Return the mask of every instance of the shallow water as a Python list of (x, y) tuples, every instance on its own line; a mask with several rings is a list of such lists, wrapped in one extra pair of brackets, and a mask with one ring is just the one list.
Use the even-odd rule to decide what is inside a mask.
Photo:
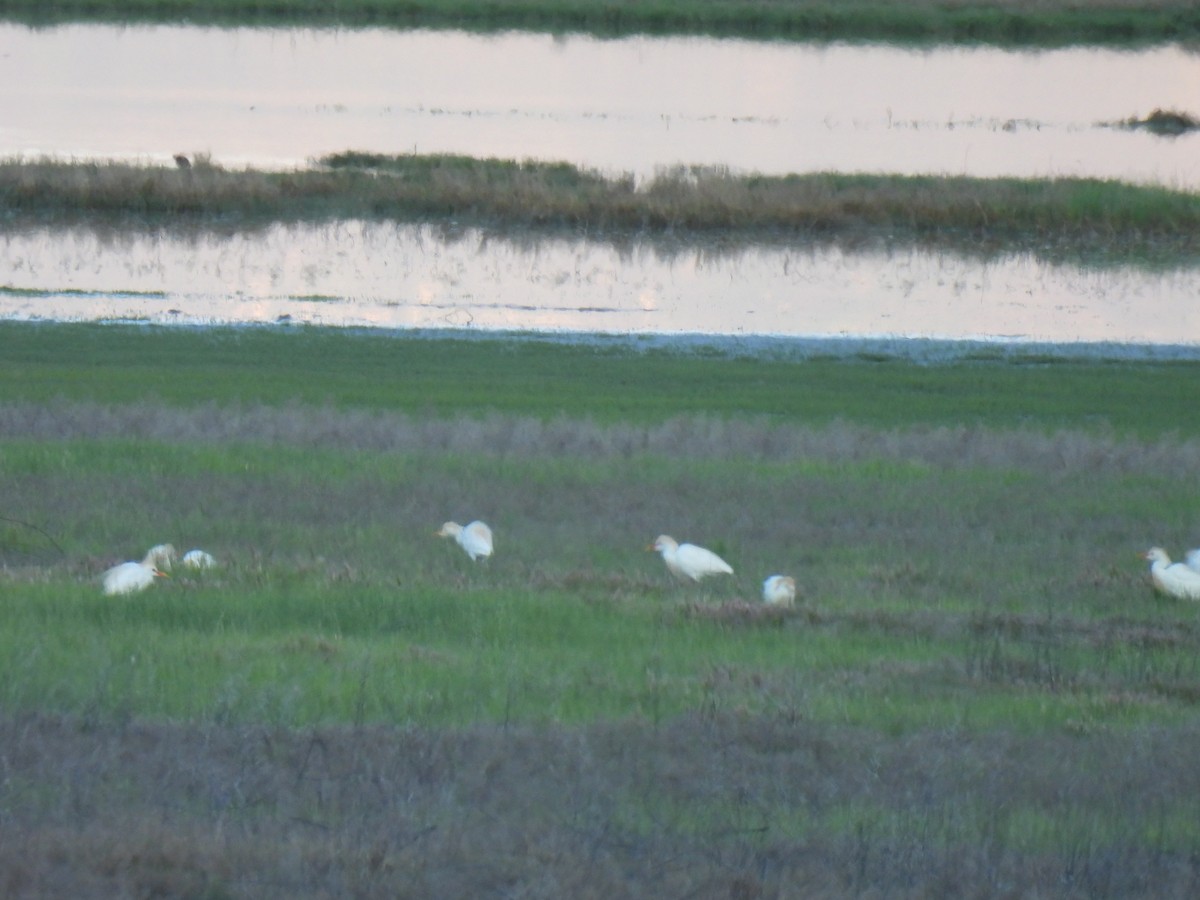
[(1171, 139), (1101, 125), (1148, 114), (1157, 106), (1200, 114), (1200, 55), (1172, 47), (1133, 51), (1074, 49), (1030, 52), (951, 48), (916, 50), (882, 46), (814, 45), (691, 38), (636, 37), (614, 40), (521, 33), (483, 35), (441, 31), (241, 29), (84, 25), (37, 29), (0, 24), (0, 153), (170, 161), (173, 153), (208, 153), (221, 165), (293, 168), (325, 153), (350, 149), (562, 160), (606, 171), (647, 175), (664, 166), (701, 164), (767, 172), (843, 171), (1030, 176), (1087, 175), (1200, 189), (1200, 134)]
[(350, 221), (330, 226), (275, 226), (256, 233), (178, 235), (108, 234), (80, 228), (0, 233), (0, 271), (9, 272), (9, 290), (0, 291), (0, 318), (133, 319), (182, 323), (295, 322), (373, 327), (665, 334), (922, 337), (1020, 342), (1121, 342), (1173, 344), (1200, 342), (1200, 269), (1153, 274), (1125, 269), (1091, 271), (1047, 264), (1024, 254), (983, 261), (914, 249), (846, 251), (838, 248), (758, 248), (730, 253), (715, 248), (673, 252), (646, 243), (624, 248), (576, 240), (542, 240), (525, 246), (467, 230), (449, 237), (434, 228)]
[[(72, 26), (36, 30), (0, 24), (0, 153), (171, 162), (172, 153), (207, 153), (224, 166), (294, 167), (322, 154), (349, 149), (563, 160), (591, 168), (649, 176), (662, 167), (697, 163), (773, 173), (824, 170), (1022, 176), (1087, 175), (1200, 189), (1200, 134), (1171, 139), (1102, 125), (1162, 107), (1200, 113), (1200, 55), (1169, 47), (1133, 52), (1088, 49), (1029, 52), (948, 48), (920, 51), (881, 46), (807, 45), (685, 38), (598, 39), (530, 34)], [(649, 243), (622, 248), (565, 239), (526, 244), (428, 228), (347, 222), (332, 226), (286, 226), (229, 235), (106, 234), (83, 228), (0, 232), (0, 318), (139, 319), (168, 322), (296, 322), (405, 328), (501, 329), (650, 334), (919, 337), (989, 340), (1200, 345), (1200, 277), (1195, 268), (1160, 274), (1049, 265), (1024, 254), (985, 261), (922, 251), (760, 248), (732, 254), (713, 247), (674, 254)]]

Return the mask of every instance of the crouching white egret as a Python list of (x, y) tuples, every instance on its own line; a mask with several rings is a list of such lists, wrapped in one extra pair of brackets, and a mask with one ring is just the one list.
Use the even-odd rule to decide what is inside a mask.
[(1162, 548), (1155, 547), (1143, 554), (1143, 558), (1150, 561), (1151, 580), (1156, 588), (1167, 595), (1180, 599), (1200, 600), (1200, 573), (1181, 563), (1171, 563), (1169, 556)]
[(784, 575), (770, 575), (763, 583), (762, 597), (765, 603), (773, 605), (791, 606), (795, 601), (796, 588), (794, 578)]
[(212, 555), (201, 549), (192, 549), (185, 553), (181, 561), (184, 567), (195, 569), (206, 569), (216, 566), (216, 560)]
[(707, 576), (719, 574), (734, 574), (731, 566), (710, 550), (688, 543), (680, 544), (670, 536), (661, 535), (646, 549), (660, 552), (669, 571), (680, 579), (689, 579), (696, 582)]
[(128, 594), (142, 591), (151, 585), (156, 577), (169, 577), (156, 566), (150, 553), (142, 562), (130, 561), (119, 564), (104, 572), (102, 578), (103, 588), (106, 595)]
[(491, 556), (493, 552), (493, 535), (491, 529), (484, 522), (476, 520), (462, 526), (454, 522), (445, 522), (436, 535), (442, 537), (453, 537), (456, 541), (470, 557), (474, 561), (481, 557), (486, 558)]

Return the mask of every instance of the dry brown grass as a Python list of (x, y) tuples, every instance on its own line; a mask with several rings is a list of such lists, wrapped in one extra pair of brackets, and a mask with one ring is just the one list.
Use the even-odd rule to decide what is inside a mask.
[[(1200, 796), (1192, 730), (1147, 731), (1131, 737), (928, 734), (897, 740), (854, 729), (818, 728), (786, 718), (694, 717), (653, 726), (631, 721), (587, 728), (424, 730), (383, 728), (282, 730), (87, 721), (38, 716), (1, 719), (0, 891), (8, 898), (252, 898), (517, 896), (530, 898), (749, 897), (1191, 897), (1200, 885), (1200, 865), (1186, 850), (1196, 833), (1171, 835), (1179, 790)], [(1105, 840), (1076, 841), (1076, 825), (1109, 817)]]
[(656, 455), (680, 460), (819, 461), (851, 463), (885, 460), (954, 469), (979, 467), (1012, 468), (1041, 473), (1092, 471), (1111, 473), (1161, 471), (1185, 478), (1200, 471), (1200, 441), (1173, 439), (1146, 441), (1102, 432), (1020, 430), (999, 430), (967, 425), (882, 429), (842, 421), (818, 427), (779, 425), (763, 419), (730, 419), (681, 415), (656, 424), (605, 424), (565, 417), (547, 421), (533, 417), (496, 414), (450, 418), (416, 417), (398, 413), (291, 406), (226, 405), (184, 409), (148, 403), (116, 406), (66, 401), (50, 404), (0, 402), (0, 433), (10, 438), (54, 440), (131, 438), (171, 444), (214, 445), (237, 443), (401, 453), (452, 453), (466, 458), (523, 459), (532, 457), (604, 461)]

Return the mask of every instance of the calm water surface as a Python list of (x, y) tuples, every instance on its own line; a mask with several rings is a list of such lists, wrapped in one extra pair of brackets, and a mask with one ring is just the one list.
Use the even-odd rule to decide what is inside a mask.
[(1153, 275), (1124, 269), (1093, 271), (1046, 264), (1023, 254), (989, 262), (918, 250), (880, 251), (761, 248), (732, 253), (709, 250), (669, 253), (644, 244), (622, 249), (584, 241), (547, 240), (524, 246), (468, 230), (449, 239), (430, 227), (343, 221), (333, 226), (276, 226), (261, 232), (228, 236), (100, 234), (88, 228), (0, 234), (0, 268), (20, 290), (0, 291), (0, 316), (11, 318), (87, 319), (106, 318), (195, 323), (292, 321), (332, 325), (672, 334), (929, 337), (1010, 341), (1192, 343), (1200, 338), (1200, 267)]
[(774, 173), (826, 170), (983, 175), (1092, 175), (1200, 188), (1200, 134), (1171, 140), (1103, 125), (1164, 107), (1200, 114), (1200, 55), (1169, 47), (1135, 52), (1093, 49), (1016, 52), (988, 49), (907, 50), (880, 46), (813, 45), (690, 38), (631, 38), (615, 40), (516, 33), (491, 36), (454, 32), (363, 30), (356, 31), (70, 26), (38, 30), (0, 24), (0, 154), (137, 158), (169, 162), (172, 154), (208, 152), (219, 164), (294, 167), (322, 154), (349, 149), (561, 160), (604, 170), (649, 175), (662, 166), (703, 164)]
[[(170, 164), (172, 153), (208, 153), (219, 165), (291, 168), (326, 153), (350, 149), (558, 160), (646, 178), (665, 166), (700, 164), (777, 173), (822, 170), (1020, 176), (1084, 175), (1200, 189), (1200, 134), (1168, 139), (1106, 125), (1162, 107), (1200, 113), (1200, 55), (1169, 47), (1143, 51), (1073, 50), (1018, 53), (986, 49), (907, 50), (878, 46), (818, 46), (701, 39), (554, 37), (530, 34), (75, 26), (36, 30), (0, 24), (0, 155), (118, 158)], [(179, 322), (296, 321), (387, 326), (655, 333), (921, 336), (1001, 340), (1108, 341), (1200, 344), (1197, 267), (1164, 274), (1057, 267), (1023, 255), (987, 262), (931, 253), (761, 249), (728, 255), (706, 250), (668, 256), (648, 245), (625, 250), (570, 240), (521, 245), (467, 231), (449, 240), (433, 229), (347, 222), (331, 227), (281, 227), (230, 236), (106, 235), (87, 229), (0, 232), (0, 316), (22, 318), (135, 318)]]

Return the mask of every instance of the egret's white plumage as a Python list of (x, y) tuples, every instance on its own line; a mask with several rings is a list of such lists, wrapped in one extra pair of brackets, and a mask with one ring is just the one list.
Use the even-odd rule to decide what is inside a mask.
[(762, 598), (767, 604), (789, 606), (793, 605), (795, 598), (796, 590), (794, 578), (784, 575), (773, 575), (766, 578), (763, 584)]
[(699, 582), (704, 577), (719, 574), (733, 574), (733, 569), (722, 559), (710, 550), (688, 543), (680, 544), (670, 536), (661, 535), (646, 549), (660, 552), (669, 571), (677, 577)]
[(491, 529), (484, 522), (476, 520), (464, 526), (451, 522), (445, 522), (436, 536), (447, 537), (453, 537), (456, 541), (470, 557), (474, 561), (481, 557), (486, 558), (491, 556), (493, 552), (493, 535)]
[(159, 548), (153, 548), (144, 560), (140, 562), (132, 561), (121, 563), (104, 572), (102, 578), (103, 589), (106, 595), (126, 594), (139, 592), (150, 586), (156, 577), (167, 577), (166, 573), (159, 569), (154, 563), (154, 550)]
[(154, 545), (147, 553), (143, 561), (164, 571), (170, 571), (177, 557), (176, 547), (169, 543)]
[(1200, 600), (1200, 573), (1181, 563), (1171, 563), (1169, 556), (1162, 548), (1153, 547), (1142, 556), (1151, 562), (1150, 570), (1152, 581), (1156, 588), (1170, 596), (1181, 599)]
[(206, 569), (216, 566), (216, 560), (212, 555), (201, 549), (192, 549), (185, 553), (181, 561), (184, 567), (195, 569)]

